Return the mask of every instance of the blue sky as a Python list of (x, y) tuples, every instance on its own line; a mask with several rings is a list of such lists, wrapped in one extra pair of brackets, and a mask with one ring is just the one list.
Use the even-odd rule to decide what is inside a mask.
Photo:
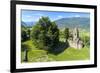
[(48, 16), (49, 17), (51, 21), (57, 20), (62, 18), (66, 18), (77, 17), (84, 17), (89, 18), (90, 16), (90, 14), (88, 13), (84, 13), (80, 12), (82, 13), (76, 12), (61, 12), (47, 11), (42, 11), (28, 10), (22, 10), (21, 12), (22, 16), (21, 14), (21, 20), (25, 22), (35, 22), (39, 20), (39, 18), (41, 18), (43, 16)]

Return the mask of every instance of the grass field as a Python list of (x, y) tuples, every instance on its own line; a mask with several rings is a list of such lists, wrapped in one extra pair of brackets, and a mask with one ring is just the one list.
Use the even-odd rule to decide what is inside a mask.
[[(90, 58), (90, 49), (86, 47), (83, 48), (79, 50), (69, 47), (70, 48), (65, 48), (64, 51), (63, 51), (60, 53), (59, 54), (47, 53), (47, 51), (43, 50), (41, 50), (35, 47), (32, 42), (33, 41), (29, 40), (23, 43), (29, 44), (30, 48), (31, 47), (28, 53), (28, 62), (42, 62), (55, 61), (67, 61), (71, 60), (69, 61), (76, 60), (86, 60)], [(21, 54), (21, 62), (23, 62), (24, 53), (22, 51)]]

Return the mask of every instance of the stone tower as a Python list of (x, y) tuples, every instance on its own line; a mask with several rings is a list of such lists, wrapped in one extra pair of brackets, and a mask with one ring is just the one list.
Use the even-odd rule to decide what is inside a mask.
[(73, 40), (77, 40), (75, 39), (79, 38), (79, 32), (78, 28), (75, 28), (73, 32)]
[(75, 28), (73, 31), (72, 37), (73, 35), (72, 40), (69, 40), (69, 44), (71, 48), (72, 47), (76, 49), (81, 49), (83, 46), (83, 42), (80, 38), (79, 36), (79, 32), (78, 28)]

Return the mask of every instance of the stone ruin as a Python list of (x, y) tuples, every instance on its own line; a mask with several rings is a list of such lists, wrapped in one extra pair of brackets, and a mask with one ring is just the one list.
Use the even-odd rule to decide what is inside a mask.
[(79, 36), (79, 32), (78, 28), (75, 28), (72, 32), (72, 37), (68, 39), (69, 45), (71, 47), (76, 48), (74, 49), (79, 49), (83, 48), (84, 45), (82, 40), (81, 40)]

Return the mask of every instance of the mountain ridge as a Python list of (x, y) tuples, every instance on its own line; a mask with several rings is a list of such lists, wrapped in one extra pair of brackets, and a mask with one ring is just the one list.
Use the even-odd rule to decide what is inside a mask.
[[(59, 29), (67, 27), (68, 28), (73, 28), (78, 27), (84, 29), (89, 29), (90, 27), (90, 19), (89, 18), (81, 17), (72, 17), (70, 18), (62, 18), (54, 21), (57, 25)], [(31, 27), (37, 23), (35, 22), (25, 22), (21, 21), (21, 25), (23, 25), (27, 27)]]
[(90, 27), (90, 19), (89, 18), (81, 17), (74, 17), (72, 18), (65, 18), (59, 19), (55, 21), (59, 28), (66, 28), (64, 27), (72, 28), (77, 27), (87, 29), (91, 28)]

